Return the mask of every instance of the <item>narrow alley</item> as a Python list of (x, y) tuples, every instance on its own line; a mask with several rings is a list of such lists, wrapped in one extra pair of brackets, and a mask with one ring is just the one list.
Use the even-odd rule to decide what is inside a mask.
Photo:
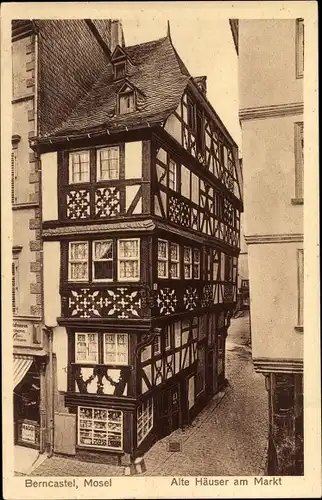
[[(265, 473), (268, 424), (267, 396), (263, 376), (254, 372), (249, 344), (249, 321), (248, 312), (243, 312), (236, 318), (232, 319), (227, 341), (226, 373), (229, 382), (224, 392), (217, 394), (197, 417), (189, 428), (176, 431), (154, 445), (147, 453), (144, 458), (146, 469), (143, 475), (208, 475), (215, 476), (238, 475), (260, 475)], [(41, 476), (112, 476), (124, 474), (124, 468), (115, 466), (81, 462), (74, 459), (54, 457), (43, 461), (30, 475)], [(180, 451), (175, 452), (169, 451), (169, 443), (179, 443)]]

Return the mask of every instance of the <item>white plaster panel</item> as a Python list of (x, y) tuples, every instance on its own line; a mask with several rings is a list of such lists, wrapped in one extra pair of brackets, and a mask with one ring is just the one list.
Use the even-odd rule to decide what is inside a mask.
[(43, 221), (54, 220), (58, 220), (58, 201), (57, 178), (57, 170), (58, 166), (57, 161), (57, 152), (49, 152), (41, 155), (42, 183), (42, 211)]
[(59, 291), (60, 275), (60, 243), (55, 241), (53, 242), (44, 242), (43, 247), (43, 263), (44, 295), (44, 321), (47, 326), (53, 326), (57, 325), (57, 317), (61, 316), (61, 304)]
[(138, 178), (142, 178), (142, 141), (137, 141), (135, 142), (125, 143), (125, 179)]

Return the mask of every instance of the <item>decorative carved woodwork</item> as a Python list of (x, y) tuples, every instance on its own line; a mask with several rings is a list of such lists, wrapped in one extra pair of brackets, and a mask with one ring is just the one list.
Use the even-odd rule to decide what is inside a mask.
[(131, 373), (131, 369), (127, 366), (118, 368), (101, 365), (90, 366), (86, 365), (72, 364), (71, 366), (73, 383), (76, 383), (75, 387), (76, 391), (85, 394), (109, 395), (118, 396), (127, 396), (127, 387)]
[(62, 294), (65, 299), (63, 302), (63, 317), (88, 318), (103, 317), (107, 318), (130, 319), (142, 317), (141, 293), (139, 288), (129, 287), (100, 288), (77, 286), (76, 285), (62, 292)]

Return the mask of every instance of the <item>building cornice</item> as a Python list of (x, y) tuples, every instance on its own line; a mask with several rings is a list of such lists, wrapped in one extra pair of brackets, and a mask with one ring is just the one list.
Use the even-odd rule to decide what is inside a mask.
[(43, 239), (49, 238), (65, 236), (76, 235), (83, 235), (95, 233), (102, 233), (120, 231), (149, 231), (155, 228), (153, 221), (149, 219), (141, 221), (115, 222), (107, 224), (89, 224), (81, 226), (72, 225), (49, 228), (44, 227), (42, 233)]
[(258, 244), (286, 243), (290, 243), (303, 242), (304, 240), (304, 235), (301, 233), (296, 233), (292, 234), (271, 234), (261, 235), (263, 234), (245, 235), (244, 237), (247, 245)]
[(239, 119), (242, 121), (260, 119), (270, 118), (275, 117), (281, 117), (298, 114), (303, 114), (304, 110), (304, 106), (303, 102), (294, 102), (296, 103), (291, 103), (272, 105), (266, 106), (252, 107), (240, 109), (239, 114)]
[(253, 358), (253, 362), (254, 366), (256, 372), (265, 373), (277, 372), (280, 373), (303, 373), (303, 359), (292, 359), (258, 358)]

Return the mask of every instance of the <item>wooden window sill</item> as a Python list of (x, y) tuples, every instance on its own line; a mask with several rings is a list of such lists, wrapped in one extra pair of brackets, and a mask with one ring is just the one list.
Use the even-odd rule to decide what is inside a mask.
[(303, 334), (304, 328), (303, 326), (296, 326), (295, 325), (294, 330), (298, 332), (302, 332)]
[(291, 200), (291, 204), (294, 205), (303, 205), (304, 203), (304, 199), (302, 198), (292, 198)]

